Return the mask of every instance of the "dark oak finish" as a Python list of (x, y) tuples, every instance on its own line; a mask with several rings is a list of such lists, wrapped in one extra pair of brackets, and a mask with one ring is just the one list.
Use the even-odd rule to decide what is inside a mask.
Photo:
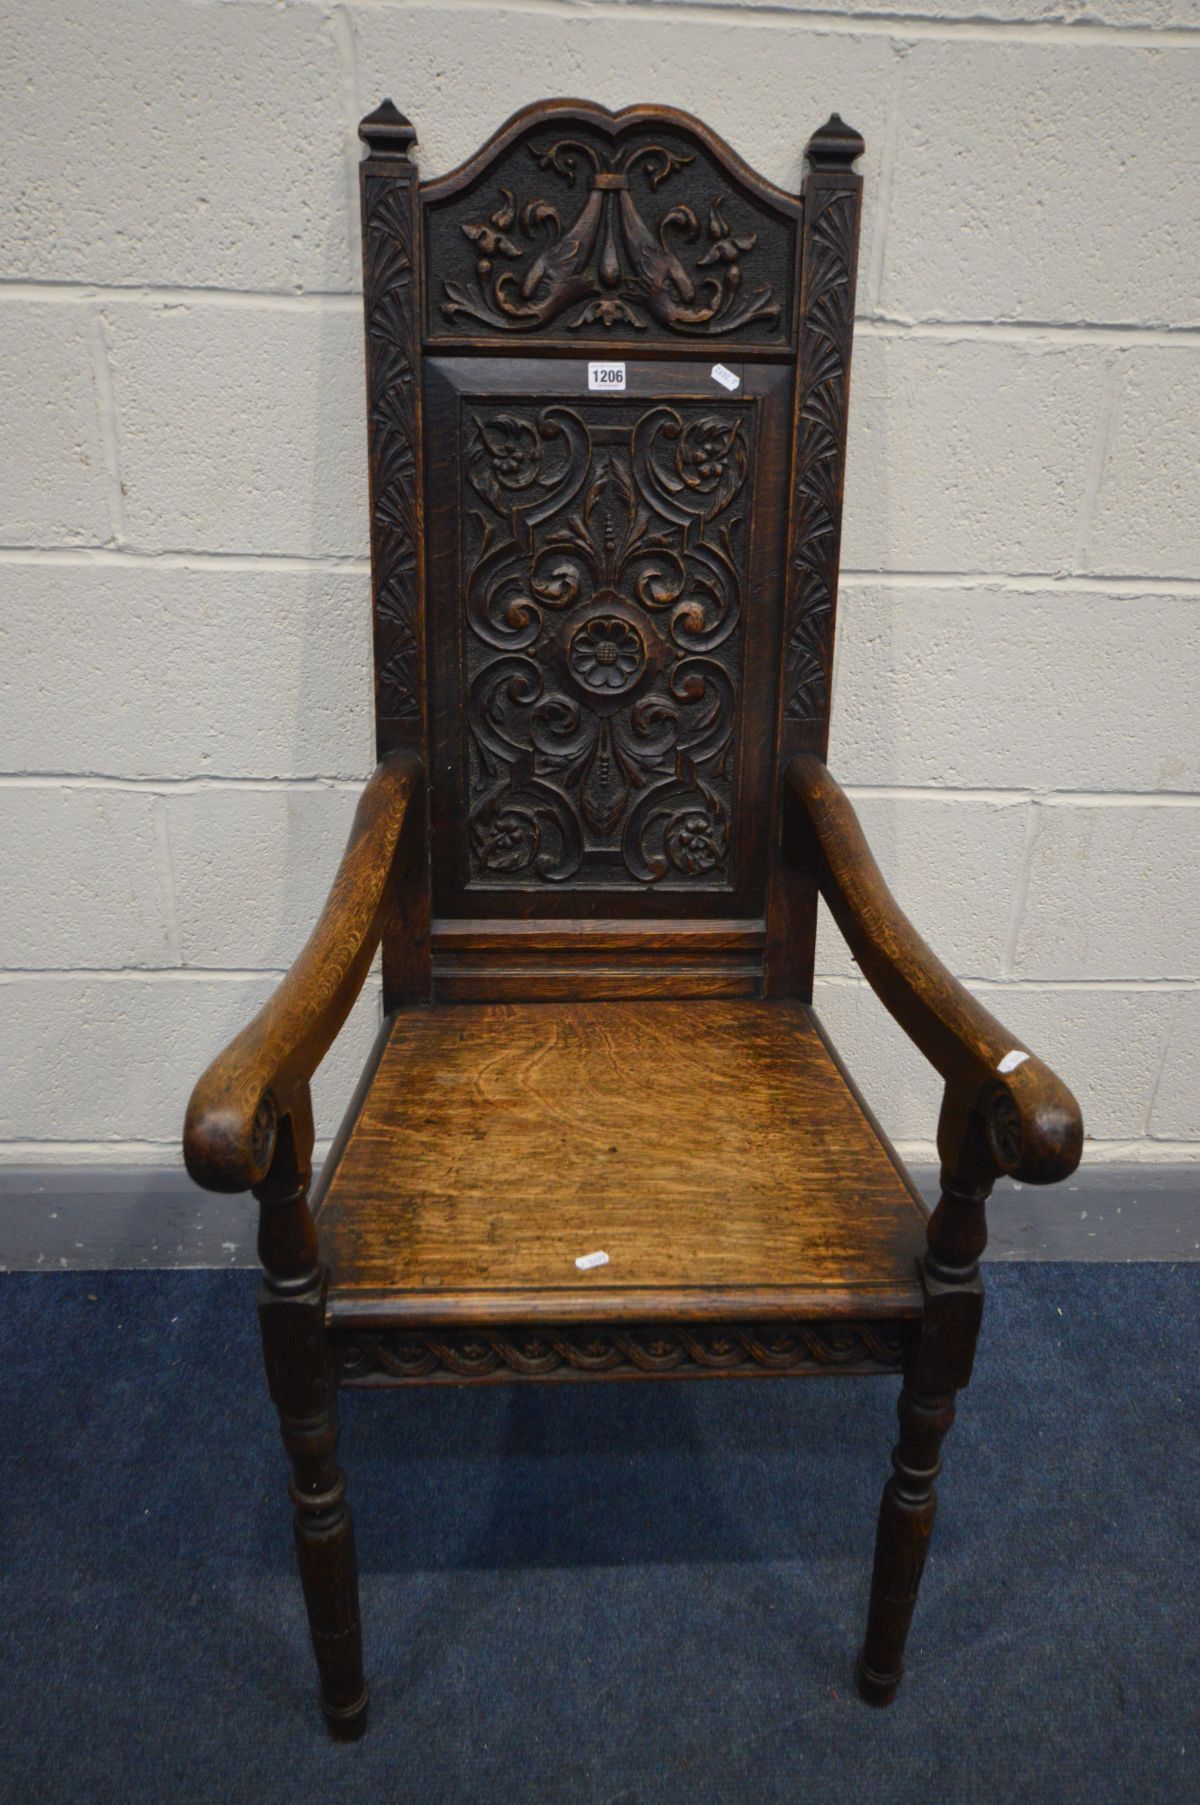
[(477, 356), (432, 360), (427, 367), (428, 471), (432, 535), (430, 620), (433, 795), (436, 817), (465, 820), (463, 834), (435, 836), (433, 887), (438, 916), (609, 915), (675, 914), (762, 915), (771, 746), (756, 728), (774, 707), (773, 649), (779, 628), (774, 579), (784, 543), (789, 374), (777, 366), (740, 366), (736, 396), (721, 389), (707, 364), (663, 363), (629, 366), (623, 395), (582, 395), (579, 359)]
[(325, 1331), (326, 1275), (318, 1259), (317, 1238), (305, 1198), (311, 1177), (312, 1111), (297, 1109), (283, 1121), (269, 1175), (254, 1190), (260, 1206), (259, 1253), (263, 1268), (259, 1315), (268, 1384), (293, 1472), (289, 1488), (294, 1508), (294, 1540), (320, 1679), (320, 1703), (332, 1733), (348, 1741), (365, 1729), (368, 1694), (363, 1672), (355, 1547), (344, 1476), (337, 1463), (338, 1429), (334, 1365)]
[[(387, 100), (359, 128), (369, 153), (360, 166), (364, 291), (377, 755), (401, 751), (425, 759), (425, 497), (422, 461), (423, 386), (421, 376), (418, 175), (409, 155), (416, 133)], [(427, 857), (414, 861), (401, 894), (396, 930), (384, 938), (384, 989), (387, 1008), (426, 998), (429, 986), (429, 878)], [(424, 794), (416, 804), (424, 812)]]
[(425, 186), (428, 341), (432, 344), (524, 339), (577, 353), (589, 343), (609, 354), (617, 344), (639, 355), (658, 340), (691, 340), (769, 352), (787, 348), (793, 340), (794, 300), (792, 273), (800, 208), (796, 198), (764, 181), (702, 123), (672, 108), (631, 106), (615, 114), (585, 101), (559, 100), (523, 109), (459, 169)]
[[(1083, 1137), (1076, 1101), (935, 959), (889, 896), (846, 798), (825, 769), (861, 192), (861, 139), (835, 115), (813, 138), (800, 197), (766, 184), (702, 124), (672, 109), (553, 101), (521, 111), (458, 171), (421, 184), (412, 155), (415, 131), (388, 101), (363, 122), (362, 198), (378, 756), (321, 922), (273, 998), (200, 1078), (185, 1120), (184, 1157), (198, 1183), (258, 1198), (263, 1353), (290, 1469), (296, 1545), (327, 1723), (339, 1738), (361, 1734), (366, 1713), (353, 1532), (337, 1450), (336, 1386), (900, 1373), (899, 1435), (882, 1500), (859, 1690), (876, 1705), (894, 1696), (933, 1523), (941, 1448), (971, 1368), (981, 1314), (986, 1202), (998, 1174), (1049, 1184), (1075, 1169)], [(943, 1078), (941, 1199), (930, 1216), (810, 1008), (817, 901), (822, 895), (881, 1001)], [(386, 1020), (311, 1200), (311, 1082), (382, 947)], [(620, 391), (590, 389), (588, 362), (625, 365)]]
[(859, 1323), (840, 1318), (835, 1321), (772, 1321), (765, 1323), (689, 1321), (587, 1326), (536, 1321), (519, 1327), (346, 1329), (334, 1321), (329, 1336), (340, 1384), (374, 1387), (440, 1382), (459, 1383), (703, 1377), (764, 1377), (783, 1374), (859, 1374), (900, 1372), (914, 1326), (906, 1320), (873, 1319)]
[[(865, 149), (862, 137), (835, 114), (809, 142), (798, 282), (801, 313), (801, 341), (795, 386), (790, 506), (778, 714), (778, 773), (796, 753), (826, 751), (838, 579), (862, 183), (852, 166)], [(765, 979), (768, 995), (807, 994), (811, 985), (817, 908), (810, 874), (777, 857), (771, 865), (767, 911), (769, 934)], [(778, 797), (770, 818), (780, 822)]]

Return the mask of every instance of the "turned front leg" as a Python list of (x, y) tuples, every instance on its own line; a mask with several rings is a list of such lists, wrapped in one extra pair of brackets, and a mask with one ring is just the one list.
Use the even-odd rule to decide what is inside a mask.
[(911, 1355), (898, 1404), (900, 1435), (892, 1455), (893, 1472), (884, 1489), (879, 1516), (867, 1628), (857, 1667), (859, 1693), (869, 1703), (886, 1706), (894, 1697), (902, 1678), (904, 1650), (926, 1561), (937, 1507), (936, 1488), (943, 1441), (954, 1421), (956, 1393), (970, 1378), (984, 1296), (978, 1261), (986, 1242), (985, 1205), (997, 1172), (984, 1119), (973, 1110), (962, 1110), (948, 1093), (939, 1127), (939, 1145), (943, 1159), (940, 1200), (928, 1226), (928, 1248), (921, 1270), (926, 1303), (919, 1337)]
[(935, 1481), (940, 1470), (940, 1446), (954, 1419), (954, 1393), (922, 1394), (906, 1383), (899, 1397), (900, 1436), (892, 1455), (893, 1473), (884, 1490), (879, 1517), (866, 1637), (858, 1662), (859, 1693), (871, 1704), (886, 1705), (895, 1695), (903, 1673), (903, 1654), (925, 1564), (936, 1511)]
[(288, 1123), (281, 1124), (271, 1172), (255, 1193), (262, 1207), (258, 1246), (264, 1270), (259, 1313), (268, 1382), (292, 1471), (289, 1489), (294, 1508), (295, 1546), (320, 1682), (320, 1704), (332, 1733), (342, 1739), (357, 1737), (365, 1727), (368, 1695), (363, 1673), (356, 1554), (344, 1476), (337, 1462), (338, 1430), (335, 1384), (325, 1331), (326, 1271), (318, 1264), (316, 1235), (307, 1203), (308, 1162)]

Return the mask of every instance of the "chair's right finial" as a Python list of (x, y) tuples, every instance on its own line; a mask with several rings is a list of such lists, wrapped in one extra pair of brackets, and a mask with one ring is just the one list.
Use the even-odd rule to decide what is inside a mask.
[(375, 157), (407, 158), (417, 135), (411, 123), (395, 106), (390, 98), (385, 98), (379, 107), (360, 122), (357, 134), (367, 146), (370, 154)]
[(806, 148), (806, 155), (811, 165), (819, 167), (849, 167), (864, 152), (865, 142), (861, 134), (842, 120), (839, 114), (833, 112), (827, 122), (812, 135)]

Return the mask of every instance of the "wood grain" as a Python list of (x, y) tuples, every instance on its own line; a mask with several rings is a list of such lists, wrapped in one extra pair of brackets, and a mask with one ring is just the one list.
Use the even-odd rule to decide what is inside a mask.
[(761, 995), (764, 933), (762, 920), (668, 921), (642, 920), (592, 921), (562, 917), (556, 920), (434, 921), (432, 934), (434, 999), (439, 1002), (594, 1000), (716, 996), (753, 998)]
[[(990, 1150), (997, 1169), (1030, 1183), (1057, 1183), (1076, 1169), (1082, 1151), (1083, 1127), (1078, 1103), (1061, 1079), (979, 1003), (933, 954), (895, 902), (869, 849), (850, 803), (819, 757), (802, 754), (787, 769), (790, 845), (793, 857), (816, 876), (821, 891), (863, 973), (903, 1029), (944, 1078), (959, 1110), (980, 1109), (986, 1121)], [(1001, 1065), (1013, 1053), (1025, 1055), (1014, 1069), (1002, 1072)]]
[(359, 800), (346, 849), (321, 918), (291, 969), (261, 1010), (204, 1072), (191, 1094), (182, 1143), (188, 1171), (197, 1183), (216, 1191), (248, 1190), (266, 1176), (272, 1162), (278, 1121), (300, 1103), (308, 1111), (308, 1083), (342, 1026), (359, 993), (389, 915), (396, 906), (396, 879), (408, 856), (403, 834), (410, 797), (422, 771), (414, 755), (397, 752), (381, 761)]
[[(924, 1214), (850, 1096), (802, 1005), (712, 1002), (453, 1006), (401, 1013), (356, 1127), (326, 1191), (318, 1225), (323, 1255), (332, 1270), (330, 1309), (335, 1319), (372, 1297), (364, 1316), (445, 1320), (476, 1310), (497, 1319), (529, 1311), (569, 1318), (581, 1305), (593, 1321), (659, 1314), (666, 1297), (681, 1314), (739, 1302), (741, 1316), (800, 1314), (799, 1297), (845, 1314), (849, 1297), (867, 1295), (901, 1310), (918, 1304), (915, 1268), (924, 1240)], [(575, 1258), (599, 1250), (609, 1253), (607, 1266), (580, 1273)]]

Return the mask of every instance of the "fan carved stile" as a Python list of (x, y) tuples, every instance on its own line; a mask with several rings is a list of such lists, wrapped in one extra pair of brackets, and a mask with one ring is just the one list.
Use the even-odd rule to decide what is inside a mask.
[(419, 591), (418, 414), (419, 346), (415, 316), (413, 218), (410, 183), (369, 175), (364, 184), (364, 246), (368, 344), (371, 370), (370, 421), (374, 501), (372, 531), (376, 594), (377, 705), (381, 723), (418, 723), (420, 716)]

